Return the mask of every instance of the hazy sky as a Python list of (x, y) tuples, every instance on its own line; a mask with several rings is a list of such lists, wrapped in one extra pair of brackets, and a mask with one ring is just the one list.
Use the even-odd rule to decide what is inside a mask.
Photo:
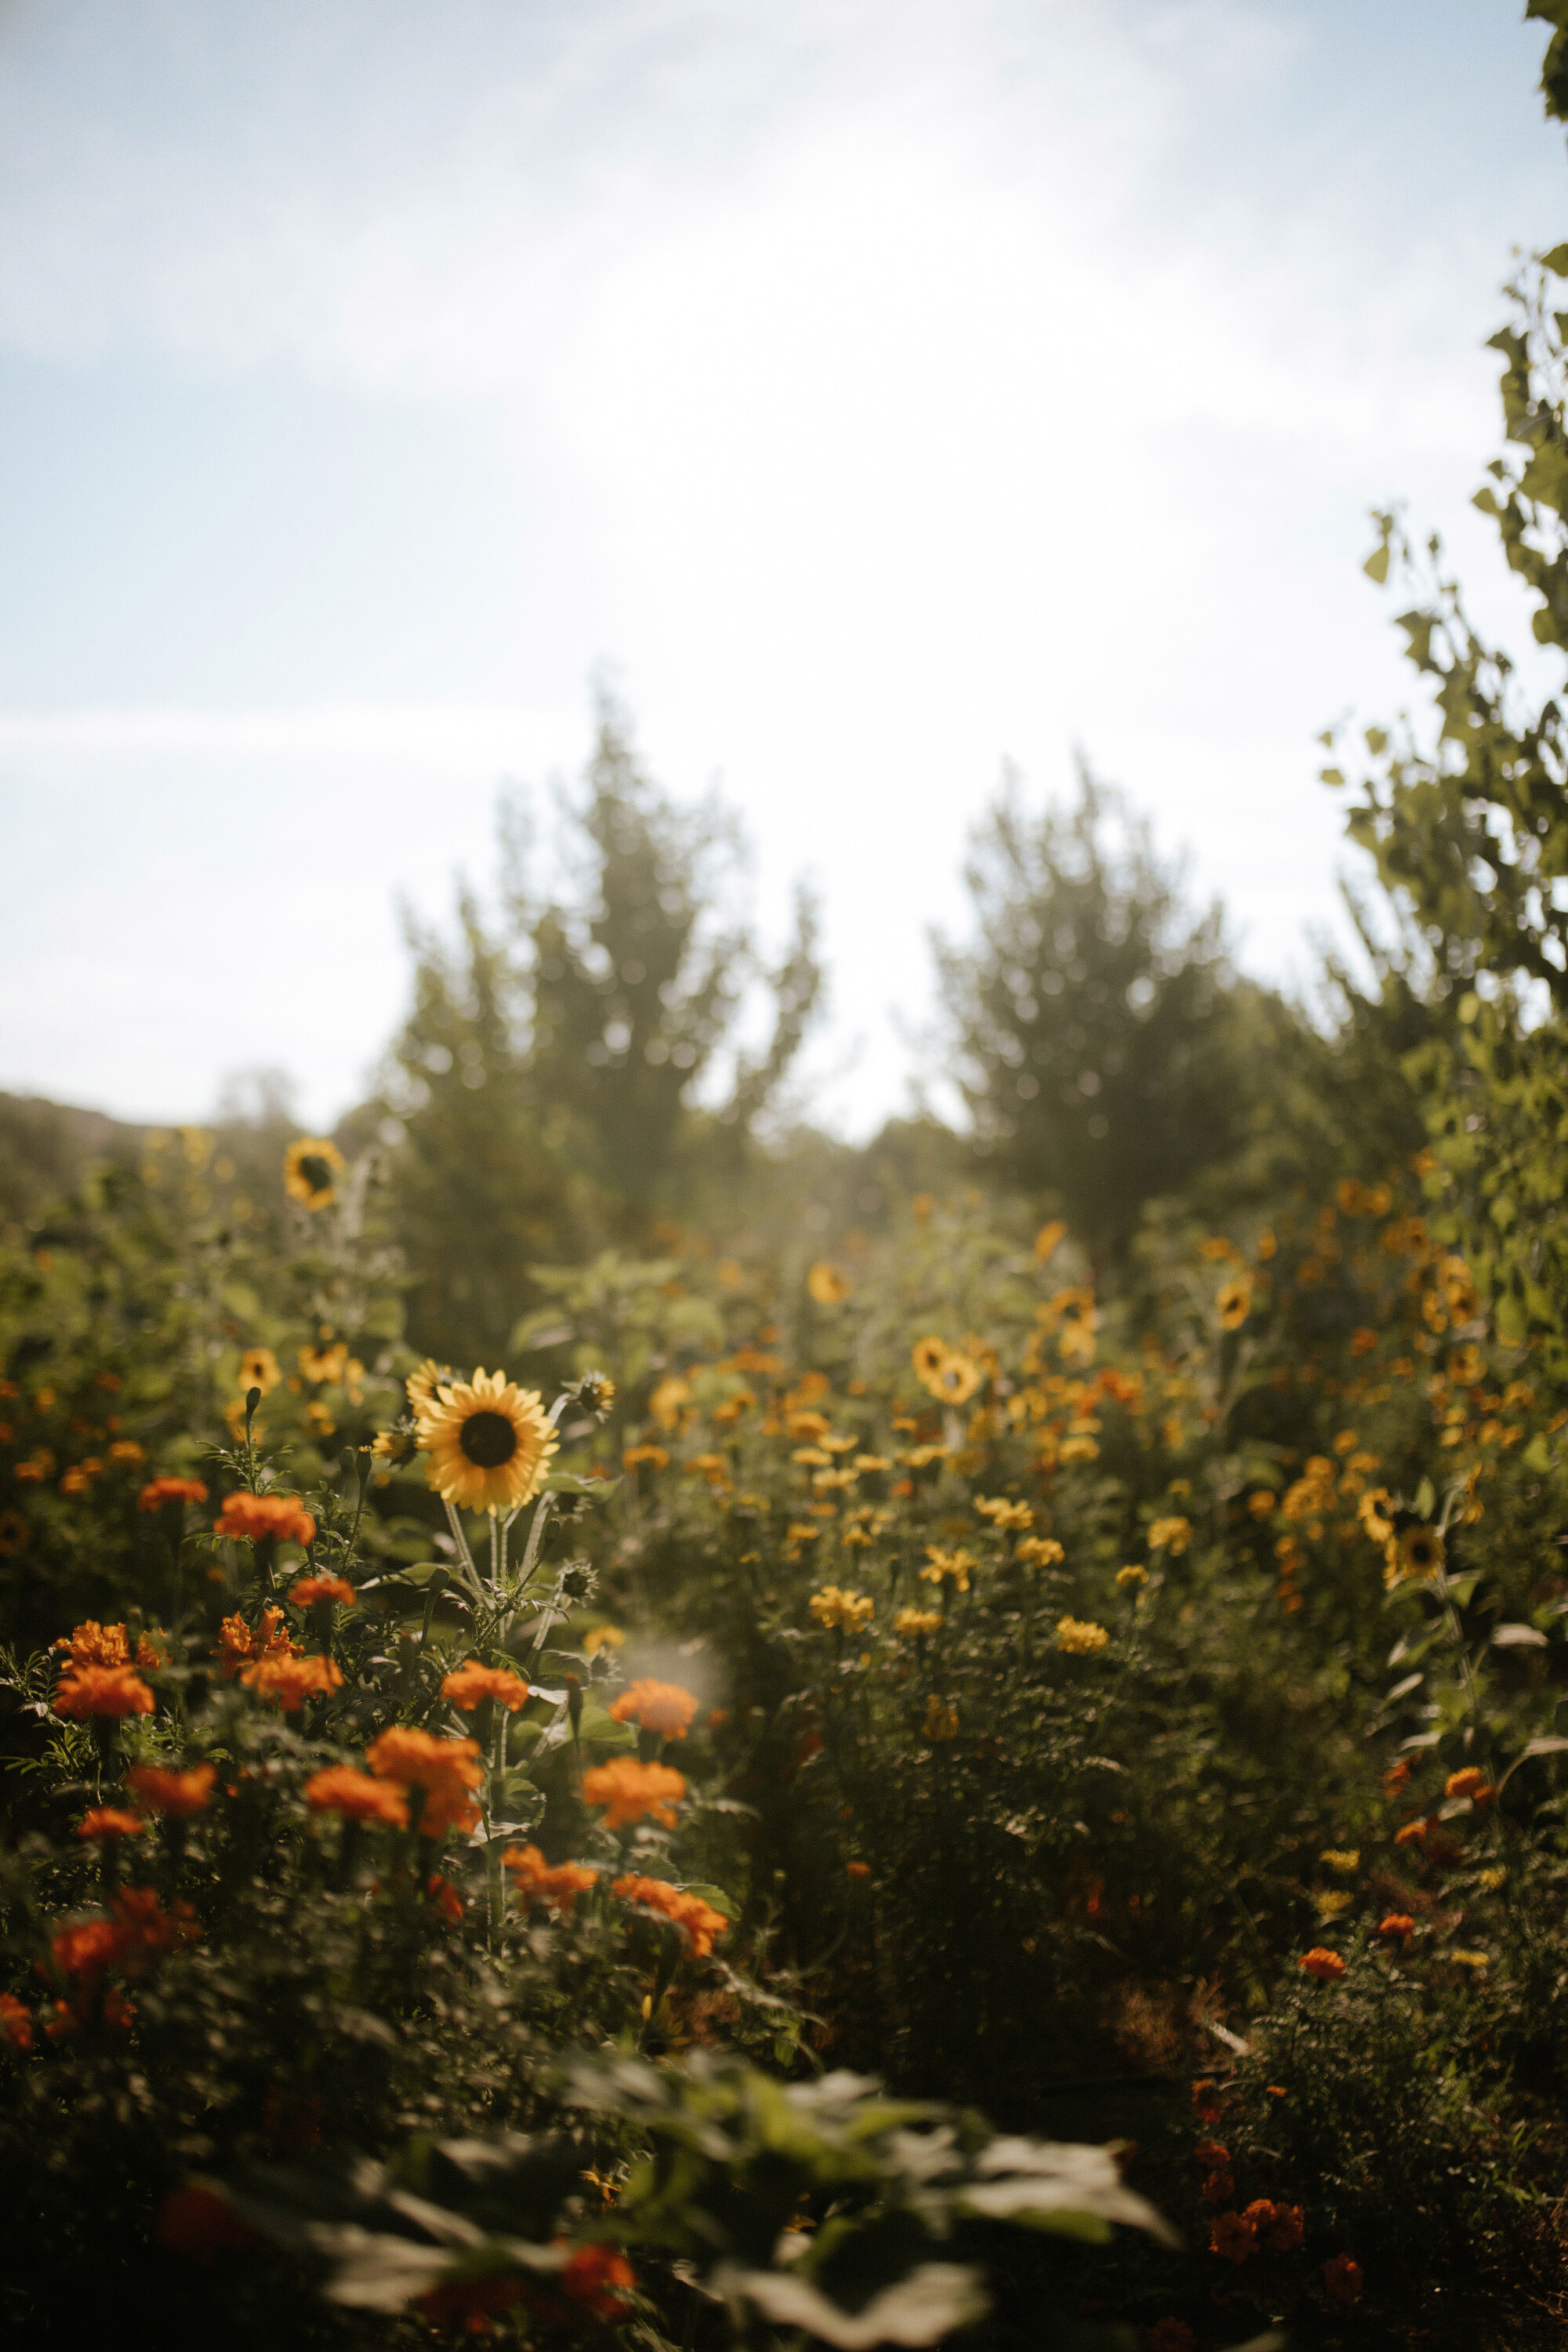
[(1064, 790), (1074, 742), (1195, 854), (1198, 884), (1226, 895), (1250, 968), (1304, 974), (1303, 925), (1329, 919), (1342, 851), (1312, 735), (1348, 707), (1384, 717), (1409, 694), (1383, 601), (1361, 576), (1368, 507), (1394, 494), (1449, 533), (1489, 615), (1496, 567), (1467, 501), (1496, 439), (1494, 330), (1511, 250), (1568, 235), (1563, 144), (1533, 94), (1544, 35), (1510, 0), (0, 0), (0, 1084), (162, 1118), (207, 1110), (226, 1070), (282, 1063), (318, 1121), (352, 1100), (400, 1013), (406, 972), (394, 899), (444, 911), (456, 865), (487, 875), (495, 789), (580, 764), (595, 667), (613, 665), (654, 773), (682, 797), (720, 778), (753, 839), (757, 919), (776, 938), (797, 871), (824, 891), (835, 1017), (814, 1054), (824, 1110), (856, 1131), (899, 1105), (930, 1001), (929, 922), (963, 923), (963, 843), (1010, 757), (1037, 800)]

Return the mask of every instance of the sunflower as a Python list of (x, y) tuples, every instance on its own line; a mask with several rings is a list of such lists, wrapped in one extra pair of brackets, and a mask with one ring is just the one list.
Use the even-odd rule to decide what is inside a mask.
[(851, 1286), (839, 1270), (826, 1261), (820, 1261), (811, 1266), (806, 1276), (806, 1286), (813, 1300), (819, 1305), (829, 1306), (840, 1303), (849, 1296)]
[(1251, 1308), (1251, 1291), (1249, 1284), (1244, 1280), (1237, 1279), (1225, 1283), (1217, 1293), (1216, 1305), (1221, 1328), (1227, 1331), (1238, 1328), (1247, 1319)]
[(930, 1388), (939, 1375), (948, 1351), (946, 1343), (939, 1337), (931, 1334), (917, 1342), (911, 1353), (913, 1369), (922, 1384)]
[(346, 1165), (342, 1153), (329, 1139), (308, 1138), (298, 1139), (288, 1147), (284, 1160), (283, 1179), (286, 1193), (311, 1212), (330, 1207), (335, 1202), (335, 1181)]
[(981, 1370), (970, 1357), (958, 1350), (948, 1350), (935, 1380), (927, 1383), (933, 1392), (949, 1404), (959, 1405), (967, 1402), (981, 1383)]
[(342, 1384), (348, 1360), (347, 1344), (340, 1340), (332, 1344), (301, 1348), (298, 1352), (299, 1369), (304, 1379), (313, 1384)]
[(521, 1390), (500, 1371), (491, 1376), (478, 1368), (470, 1383), (454, 1381), (439, 1385), (416, 1418), (420, 1445), (431, 1456), (430, 1483), (447, 1502), (476, 1511), (513, 1511), (537, 1494), (557, 1444), (538, 1392)]
[(259, 1389), (264, 1396), (278, 1385), (282, 1376), (275, 1355), (269, 1349), (256, 1347), (245, 1351), (241, 1359), (239, 1372), (239, 1383), (242, 1392), (247, 1393), (252, 1387)]
[(1442, 1576), (1446, 1566), (1446, 1547), (1442, 1535), (1426, 1525), (1414, 1525), (1386, 1546), (1387, 1567), (1385, 1580), (1390, 1586), (1403, 1580), (1427, 1581)]

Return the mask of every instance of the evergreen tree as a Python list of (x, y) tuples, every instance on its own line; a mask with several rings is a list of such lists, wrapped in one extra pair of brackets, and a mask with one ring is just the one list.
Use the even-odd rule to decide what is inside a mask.
[[(384, 1102), (405, 1129), (395, 1164), (399, 1236), (416, 1276), (409, 1319), (415, 1343), (444, 1358), (498, 1357), (531, 1297), (530, 1266), (575, 1257), (608, 1241), (641, 1244), (655, 1215), (679, 1205), (678, 1192), (738, 1174), (754, 1125), (777, 1097), (821, 992), (812, 905), (801, 897), (794, 942), (776, 970), (761, 967), (744, 929), (727, 916), (740, 850), (734, 823), (711, 803), (683, 813), (639, 769), (623, 715), (605, 705), (581, 793), (565, 803), (567, 888), (538, 898), (529, 885), (525, 811), (503, 807), (500, 920), (488, 926), (473, 890), (460, 889), (456, 940), (410, 923), (415, 1002), (391, 1055)], [(746, 992), (760, 984), (773, 1002), (772, 1034), (756, 1053), (734, 1046), (725, 1088), (715, 1086), (716, 1066), (737, 1029)], [(709, 1108), (693, 1100), (705, 1080)]]
[(1126, 1249), (1145, 1201), (1182, 1190), (1201, 1169), (1233, 1160), (1247, 1143), (1254, 1089), (1246, 1063), (1244, 1003), (1259, 992), (1238, 987), (1226, 955), (1218, 906), (1194, 917), (1183, 902), (1179, 874), (1157, 860), (1147, 826), (1080, 766), (1080, 795), (1072, 810), (1027, 815), (1013, 778), (978, 832), (966, 878), (974, 905), (975, 939), (964, 948), (936, 940), (941, 989), (953, 1033), (957, 1076), (981, 1146), (1005, 1180), (1052, 1199), (1095, 1251), (1116, 1257)]

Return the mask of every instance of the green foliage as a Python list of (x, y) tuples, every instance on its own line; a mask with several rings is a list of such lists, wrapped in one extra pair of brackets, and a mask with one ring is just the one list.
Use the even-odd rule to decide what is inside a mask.
[[(938, 943), (939, 970), (969, 1109), (994, 1165), (1012, 1182), (1051, 1197), (1097, 1253), (1123, 1254), (1148, 1200), (1181, 1192), (1199, 1171), (1230, 1164), (1248, 1141), (1254, 1087), (1244, 996), (1226, 961), (1217, 907), (1194, 920), (1181, 902), (1178, 877), (1157, 863), (1147, 829), (1083, 769), (1077, 808), (1028, 819), (1011, 782), (980, 831), (967, 877), (975, 906), (976, 941), (966, 949)], [(1113, 818), (1122, 831), (1120, 850), (1106, 836)]]
[[(683, 814), (657, 792), (636, 761), (625, 718), (606, 705), (580, 797), (567, 803), (571, 898), (537, 898), (527, 881), (521, 814), (506, 816), (502, 926), (492, 935), (470, 890), (459, 894), (458, 942), (410, 928), (416, 962), (414, 1007), (395, 1048), (386, 1103), (405, 1131), (395, 1161), (399, 1236), (418, 1274), (409, 1309), (417, 1342), (444, 1359), (476, 1349), (493, 1361), (521, 1313), (537, 1299), (532, 1266), (578, 1256), (594, 1239), (646, 1244), (655, 1212), (737, 1176), (754, 1127), (776, 1102), (821, 991), (813, 905), (799, 896), (795, 939), (776, 969), (763, 970), (743, 929), (720, 918), (739, 856), (735, 827), (714, 804)], [(773, 1002), (773, 1033), (757, 1051), (736, 1045), (726, 1093), (714, 1086), (716, 1058), (738, 1029), (748, 992), (759, 989)]]

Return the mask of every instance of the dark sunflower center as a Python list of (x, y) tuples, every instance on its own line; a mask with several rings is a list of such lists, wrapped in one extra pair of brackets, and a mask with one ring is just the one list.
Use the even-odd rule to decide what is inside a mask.
[(316, 1154), (306, 1154), (299, 1161), (300, 1172), (312, 1192), (331, 1191), (332, 1182), (332, 1171), (329, 1163), (322, 1156)]
[(459, 1442), (464, 1454), (479, 1466), (487, 1469), (500, 1467), (511, 1459), (518, 1448), (517, 1431), (508, 1416), (490, 1411), (480, 1411), (469, 1415), (463, 1423)]

